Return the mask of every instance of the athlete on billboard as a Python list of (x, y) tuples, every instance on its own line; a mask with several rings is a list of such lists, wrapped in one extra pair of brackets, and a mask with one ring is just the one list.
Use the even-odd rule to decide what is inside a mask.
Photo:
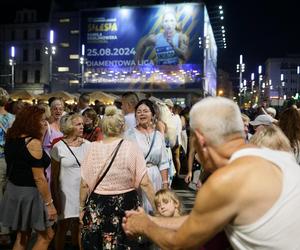
[(168, 11), (164, 13), (162, 20), (162, 31), (156, 34), (151, 34), (145, 38), (140, 41), (136, 49), (135, 62), (137, 65), (142, 63), (144, 56), (144, 54), (147, 48), (154, 48), (156, 53), (156, 57), (155, 62), (156, 65), (176, 65), (184, 63), (188, 57), (188, 46), (189, 40), (187, 36), (178, 28), (178, 25), (175, 12), (171, 11)]

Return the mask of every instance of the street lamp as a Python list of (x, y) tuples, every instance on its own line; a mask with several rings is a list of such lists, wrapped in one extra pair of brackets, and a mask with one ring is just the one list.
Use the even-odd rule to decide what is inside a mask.
[(260, 104), (261, 100), (261, 87), (262, 77), (263, 79), (262, 74), (262, 67), (260, 64), (258, 67), (258, 72), (259, 76), (258, 81), (258, 101)]
[(84, 73), (85, 57), (85, 46), (86, 45), (82, 44), (81, 49), (81, 56), (79, 62), (81, 66), (81, 88), (85, 87), (84, 86)]
[[(240, 63), (236, 65), (237, 69), (236, 72), (239, 73), (239, 83), (240, 87), (239, 92), (241, 93), (243, 89), (242, 74), (245, 70), (245, 64), (243, 62), (243, 55), (240, 55)], [(240, 94), (240, 101), (239, 99), (240, 107), (242, 103), (241, 96)]]
[(15, 47), (13, 46), (11, 46), (10, 53), (9, 65), (11, 66), (11, 87), (13, 91), (14, 89), (15, 82), (14, 73), (14, 67), (16, 63), (15, 60)]
[(283, 87), (285, 87), (284, 76), (284, 75), (282, 72), (280, 75), (280, 85), (278, 87), (278, 107), (280, 103), (279, 104), (280, 100), (281, 94), (284, 95), (283, 91)]
[(49, 45), (45, 47), (45, 54), (48, 55), (49, 55), (49, 92), (53, 91), (52, 90), (52, 68), (53, 60), (52, 56), (56, 54), (56, 47), (54, 45), (54, 31), (52, 30), (50, 30), (49, 35)]
[(297, 79), (298, 77), (297, 82), (297, 94), (298, 92), (299, 87), (298, 89), (299, 85), (298, 87), (299, 84), (299, 78), (300, 70), (300, 66), (297, 66), (297, 77), (298, 75)]

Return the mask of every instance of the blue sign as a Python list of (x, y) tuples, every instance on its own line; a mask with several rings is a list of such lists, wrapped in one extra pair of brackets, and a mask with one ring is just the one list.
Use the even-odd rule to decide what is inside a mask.
[(203, 73), (203, 50), (199, 44), (199, 38), (203, 37), (204, 21), (204, 6), (200, 4), (180, 4), (164, 5), (136, 8), (115, 8), (99, 10), (89, 10), (81, 12), (81, 43), (85, 45), (85, 56), (86, 60), (85, 77), (85, 82), (101, 84), (103, 88), (181, 88), (199, 87)]

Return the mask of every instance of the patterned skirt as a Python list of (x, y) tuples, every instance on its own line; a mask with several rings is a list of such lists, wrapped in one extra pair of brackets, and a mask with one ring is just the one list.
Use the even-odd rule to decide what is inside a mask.
[(139, 205), (138, 195), (136, 191), (131, 191), (126, 193), (115, 195), (101, 195), (92, 193), (88, 200), (83, 218), (83, 227), (81, 232), (82, 244), (85, 250), (102, 250), (115, 249), (113, 250), (141, 249), (137, 241), (127, 238), (122, 227), (122, 219), (125, 215), (126, 210), (136, 209)]

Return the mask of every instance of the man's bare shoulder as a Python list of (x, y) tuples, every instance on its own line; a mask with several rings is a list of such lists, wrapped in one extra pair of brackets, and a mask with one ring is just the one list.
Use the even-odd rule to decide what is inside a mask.
[(233, 221), (234, 224), (245, 224), (253, 222), (265, 213), (274, 203), (278, 198), (281, 192), (282, 184), (282, 174), (279, 168), (273, 163), (266, 160), (260, 157), (254, 156), (244, 156), (246, 157), (241, 157), (214, 172), (209, 178), (207, 183), (209, 188), (213, 190), (213, 194), (218, 194), (215, 196), (231, 202), (232, 202), (237, 212), (236, 216)]
[[(274, 166), (271, 162), (269, 162), (262, 158), (254, 156), (246, 156), (237, 159), (229, 163), (225, 166), (220, 168), (212, 173), (205, 184), (206, 188), (204, 189), (209, 189), (214, 193), (218, 194), (223, 197), (226, 197), (230, 199), (236, 199), (238, 194), (241, 193), (242, 189), (249, 184), (252, 185), (249, 181), (255, 180), (256, 181), (259, 179), (264, 178), (265, 174), (270, 174)], [(266, 168), (261, 167), (266, 165)]]

